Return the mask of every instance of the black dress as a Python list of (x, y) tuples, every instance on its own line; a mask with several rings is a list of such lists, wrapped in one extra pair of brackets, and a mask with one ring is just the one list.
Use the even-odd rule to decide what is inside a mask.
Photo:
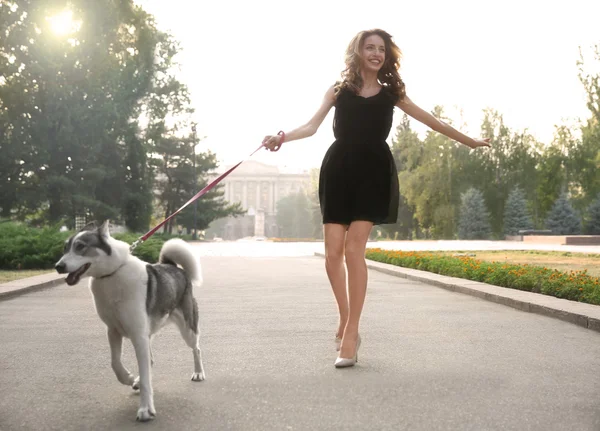
[(386, 139), (391, 129), (396, 98), (387, 87), (382, 87), (378, 94), (366, 98), (358, 95), (344, 88), (337, 94), (333, 127), (335, 140), (326, 153), (321, 165), (319, 181), (319, 197), (323, 223), (335, 223), (347, 225), (356, 220), (370, 221), (376, 224), (385, 224), (396, 223), (398, 210), (399, 192), (397, 169), (390, 149)]

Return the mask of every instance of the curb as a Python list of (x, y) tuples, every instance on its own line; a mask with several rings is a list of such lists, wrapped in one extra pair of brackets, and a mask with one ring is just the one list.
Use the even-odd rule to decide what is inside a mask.
[(50, 273), (26, 278), (0, 284), (0, 301), (11, 299), (24, 294), (53, 287), (64, 283), (65, 275)]
[[(541, 294), (502, 287), (466, 279), (451, 277), (414, 269), (400, 267), (393, 265), (367, 260), (367, 268), (390, 275), (439, 287), (454, 292), (468, 295), (523, 311), (537, 314), (557, 319), (600, 332), (600, 306), (572, 301)], [(316, 252), (315, 256), (324, 257), (324, 253)]]

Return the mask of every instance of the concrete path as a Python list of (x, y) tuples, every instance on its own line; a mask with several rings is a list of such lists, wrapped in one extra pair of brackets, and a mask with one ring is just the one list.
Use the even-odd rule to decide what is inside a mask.
[[(242, 257), (204, 256), (205, 286), (195, 293), (200, 302), (203, 351), (208, 380), (201, 383), (190, 382), (192, 355), (173, 327), (167, 327), (155, 340), (154, 390), (158, 417), (150, 424), (137, 424), (135, 418), (139, 396), (117, 382), (111, 369), (104, 327), (96, 315), (85, 281), (74, 287), (62, 285), (0, 302), (0, 430), (124, 430), (129, 429), (192, 430), (600, 430), (600, 333), (571, 324), (375, 271), (370, 272), (370, 288), (361, 329), (363, 339), (358, 366), (340, 371), (332, 367), (336, 354), (332, 340), (337, 322), (334, 304), (320, 257)], [(125, 342), (124, 361), (132, 370), (136, 370), (132, 346)]]

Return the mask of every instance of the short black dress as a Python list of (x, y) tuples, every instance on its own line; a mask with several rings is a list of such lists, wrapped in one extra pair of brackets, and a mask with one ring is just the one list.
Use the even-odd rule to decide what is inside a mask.
[(343, 89), (337, 94), (333, 127), (335, 140), (326, 153), (321, 165), (319, 181), (319, 197), (323, 223), (334, 223), (348, 225), (353, 221), (370, 221), (376, 224), (396, 224), (398, 214), (399, 190), (397, 169), (389, 146), (386, 141), (392, 125), (394, 109), (397, 99), (387, 87), (382, 87), (378, 94), (365, 98), (347, 89)]

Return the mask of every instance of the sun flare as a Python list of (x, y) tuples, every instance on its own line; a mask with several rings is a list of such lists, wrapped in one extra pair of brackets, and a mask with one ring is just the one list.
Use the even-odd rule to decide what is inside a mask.
[(57, 35), (67, 35), (72, 33), (78, 30), (80, 26), (81, 22), (73, 20), (73, 13), (69, 10), (65, 10), (51, 17), (46, 18), (50, 24), (51, 31)]

